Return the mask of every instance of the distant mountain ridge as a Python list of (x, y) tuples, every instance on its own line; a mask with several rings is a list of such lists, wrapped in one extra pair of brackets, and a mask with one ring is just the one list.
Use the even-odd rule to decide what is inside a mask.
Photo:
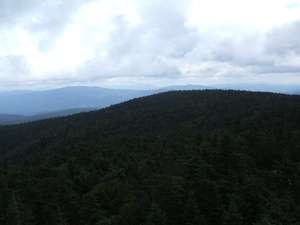
[(26, 118), (26, 116), (11, 114), (0, 114), (0, 124), (11, 124), (13, 120), (14, 121), (20, 121)]
[(206, 89), (206, 86), (189, 85), (185, 86), (172, 86), (154, 90), (138, 90), (116, 89), (112, 89), (97, 87), (75, 86), (43, 91), (16, 91), (4, 93), (0, 93), (0, 124), (11, 124), (42, 119), (68, 115), (107, 107), (111, 105), (126, 101), (135, 98), (172, 90), (179, 90)]
[(224, 89), (243, 90), (250, 91), (269, 92), (277, 93), (290, 94), (295, 94), (300, 93), (300, 85), (294, 84), (288, 84), (290, 85), (284, 84), (268, 84), (254, 83), (252, 84), (224, 84), (214, 85), (215, 88), (220, 89)]
[(123, 90), (102, 88), (98, 87), (88, 87), (79, 86), (75, 87), (66, 87), (57, 89), (42, 91), (36, 91), (21, 93), (18, 92), (9, 94), (0, 94), (0, 113), (5, 114), (17, 114), (29, 116), (38, 114), (77, 108), (101, 108), (127, 100), (136, 97), (147, 95), (148, 91)]
[(168, 86), (158, 89), (159, 90), (198, 90), (211, 89), (215, 89), (215, 87), (206, 86), (200, 85), (196, 85), (189, 84), (185, 85), (174, 85)]
[(74, 109), (69, 109), (58, 111), (48, 113), (44, 113), (31, 116), (27, 116), (11, 114), (0, 114), (0, 125), (4, 125), (17, 124), (21, 123), (34, 121), (39, 120), (47, 119), (51, 118), (60, 117), (71, 115), (83, 112), (86, 112), (98, 109), (99, 108), (76, 108)]
[(168, 91), (177, 90), (192, 90), (215, 89), (228, 89), (258, 91), (265, 91), (292, 94), (299, 94), (300, 92), (297, 85), (285, 85), (243, 84), (227, 84), (211, 86), (194, 85), (190, 84), (188, 85), (174, 85), (151, 90), (111, 89), (107, 88), (84, 86), (74, 86), (42, 91), (15, 91), (0, 93), (0, 124), (12, 124), (43, 119), (69, 115), (82, 112), (103, 108), (135, 98)]

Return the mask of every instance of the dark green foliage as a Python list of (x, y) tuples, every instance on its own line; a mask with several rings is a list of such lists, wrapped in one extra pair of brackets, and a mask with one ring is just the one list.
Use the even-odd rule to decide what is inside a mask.
[(228, 199), (228, 205), (226, 206), (225, 207), (223, 219), (223, 224), (226, 225), (237, 225), (246, 223), (244, 221), (242, 211), (244, 207), (243, 207), (245, 203), (243, 201), (241, 197), (234, 194), (229, 194)]
[(166, 225), (166, 217), (162, 211), (154, 201), (151, 206), (151, 211), (147, 217), (147, 225)]
[(186, 205), (184, 209), (183, 218), (184, 224), (189, 225), (205, 224), (205, 222), (202, 217), (203, 217), (198, 209), (198, 205), (194, 196), (194, 193), (190, 193), (189, 197), (186, 203)]
[(65, 117), (11, 126), (0, 126), (0, 224), (56, 224), (147, 225), (151, 224), (182, 225), (243, 224), (247, 225), (262, 224), (300, 224), (300, 96), (294, 96), (265, 93), (209, 90), (211, 91), (188, 91), (170, 92), (132, 100), (102, 110)]

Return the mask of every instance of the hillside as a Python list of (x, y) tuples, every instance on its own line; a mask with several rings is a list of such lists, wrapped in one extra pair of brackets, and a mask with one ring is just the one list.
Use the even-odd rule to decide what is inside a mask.
[(204, 90), (206, 91), (173, 91), (135, 99), (100, 110), (63, 117), (16, 125), (0, 126), (0, 183), (0, 224), (168, 224), (247, 224), (251, 225), (276, 224), (297, 224), (300, 219), (300, 166), (300, 96), (267, 93), (236, 91)]
[(194, 90), (217, 89), (221, 89), (261, 91), (265, 91), (278, 93), (299, 94), (299, 87), (296, 85), (288, 85), (244, 84), (224, 84), (222, 85), (216, 85), (213, 87), (197, 85), (179, 85), (163, 87), (158, 89), (148, 90), (113, 89), (97, 87), (81, 86), (65, 87), (56, 89), (40, 91), (16, 91), (0, 93), (0, 124), (14, 124), (62, 116), (70, 115), (75, 113), (84, 112), (107, 107), (111, 105), (127, 101), (134, 98), (141, 97), (173, 90)]
[(150, 91), (124, 90), (120, 89), (111, 89), (96, 87), (91, 87), (80, 86), (76, 87), (66, 87), (57, 89), (41, 91), (22, 92), (0, 93), (0, 113), (5, 114), (16, 114), (30, 116), (38, 114), (77, 108), (101, 108), (137, 97), (148, 95), (154, 93)]
[(128, 100), (135, 98), (172, 90), (189, 90), (196, 89), (200, 90), (210, 88), (205, 86), (193, 85), (186, 85), (184, 86), (171, 86), (153, 90), (136, 90), (112, 89), (97, 87), (79, 86), (67, 87), (56, 89), (40, 91), (16, 91), (0, 93), (0, 125), (21, 123), (50, 118), (61, 116), (71, 115), (75, 113), (90, 111), (102, 108)]

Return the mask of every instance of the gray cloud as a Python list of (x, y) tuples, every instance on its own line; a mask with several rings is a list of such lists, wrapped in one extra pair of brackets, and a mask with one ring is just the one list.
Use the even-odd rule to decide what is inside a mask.
[[(246, 26), (233, 23), (225, 23), (211, 26), (191, 26), (187, 25), (190, 4), (193, 0), (180, 0), (176, 1), (166, 0), (127, 0), (133, 4), (140, 21), (134, 22), (128, 20), (125, 14), (115, 12), (109, 19), (109, 26), (114, 28), (108, 30), (100, 25), (89, 25), (80, 20), (77, 24), (81, 29), (82, 35), (74, 38), (82, 38), (78, 42), (92, 50), (92, 56), (85, 61), (68, 70), (48, 72), (36, 76), (36, 81), (41, 80), (46, 83), (66, 83), (99, 81), (113, 79), (125, 79), (132, 80), (140, 78), (145, 80), (160, 79), (178, 80), (191, 79), (219, 79), (230, 80), (264, 76), (268, 74), (284, 74), (291, 73), (296, 74), (300, 72), (300, 20), (274, 27), (267, 32)], [(74, 17), (84, 6), (98, 0), (80, 0), (48, 1), (28, 0), (24, 1), (12, 0), (1, 0), (0, 5), (0, 28), (5, 30), (21, 28), (27, 31), (35, 41), (36, 47), (41, 54), (47, 54), (57, 47), (56, 42), (74, 22)], [(7, 51), (7, 55), (2, 54), (0, 65), (0, 79), (7, 79), (12, 74), (22, 80), (32, 76), (26, 57)], [(9, 36), (4, 33), (2, 40), (9, 41)], [(105, 38), (98, 39), (93, 36), (102, 36), (104, 31)], [(4, 43), (1, 48), (5, 48)]]
[(25, 57), (21, 55), (0, 55), (0, 74), (1, 82), (5, 83), (6, 81), (13, 80), (17, 81), (20, 80), (24, 80), (25, 77), (29, 74), (30, 74), (30, 67)]
[(50, 1), (29, 0), (23, 1), (15, 0), (0, 0), (0, 16), (1, 20), (0, 25), (5, 26), (17, 26), (21, 27), (25, 29), (33, 34), (42, 34), (43, 38), (54, 39), (61, 34), (65, 27), (72, 22), (72, 17), (75, 12), (83, 5), (95, 0), (70, 0), (58, 1), (52, 0)]
[[(289, 24), (288, 28), (282, 27), (273, 29), (266, 33), (252, 29), (247, 29), (233, 24), (228, 27), (224, 26), (218, 26), (206, 28), (201, 28), (197, 30), (190, 28), (185, 25), (186, 20), (183, 12), (177, 14), (178, 7), (170, 8), (165, 11), (163, 6), (157, 8), (153, 6), (143, 8), (142, 19), (142, 23), (134, 26), (126, 21), (123, 16), (116, 17), (114, 23), (116, 28), (110, 35), (108, 46), (105, 50), (109, 53), (104, 57), (100, 56), (90, 61), (86, 66), (87, 70), (89, 74), (95, 74), (95, 77), (104, 75), (109, 76), (139, 76), (150, 77), (161, 76), (172, 79), (183, 78), (189, 76), (193, 76), (196, 78), (212, 78), (216, 77), (220, 78), (231, 79), (255, 76), (260, 76), (260, 74), (277, 73), (296, 73), (300, 71), (298, 65), (283, 65), (277, 62), (290, 61), (285, 54), (278, 54), (280, 53), (290, 51), (297, 53), (298, 46), (297, 31), (298, 22)], [(285, 34), (280, 36), (282, 29), (286, 30)], [(288, 42), (290, 47), (285, 46)]]
[(198, 33), (199, 41), (192, 50), (185, 56), (187, 60), (193, 64), (200, 63), (206, 63), (205, 67), (200, 67), (199, 74), (203, 73), (216, 74), (222, 74), (228, 78), (232, 78), (252, 76), (260, 76), (261, 74), (288, 73), (300, 73), (300, 38), (300, 21), (295, 21), (274, 28), (266, 32), (259, 32), (255, 30), (248, 29), (246, 30), (240, 27), (231, 27), (231, 30), (224, 27), (211, 27), (207, 30), (202, 30)]
[(0, 16), (1, 20), (0, 21), (0, 25), (4, 26), (5, 25), (16, 25), (26, 13), (33, 11), (33, 9), (41, 3), (41, 1), (35, 0), (20, 1), (18, 0), (1, 0), (0, 3)]
[(163, 56), (173, 58), (181, 57), (185, 52), (190, 50), (193, 46), (193, 42), (189, 36), (190, 32), (185, 26), (186, 19), (186, 15), (184, 12), (184, 8), (180, 8), (182, 1), (179, 1), (174, 4), (168, 4), (169, 0), (161, 4), (148, 4), (142, 6), (138, 11), (141, 18), (142, 22), (136, 26), (132, 26), (124, 21), (123, 17), (119, 17), (115, 19), (115, 23), (116, 29), (111, 34), (110, 38), (111, 42), (110, 44), (112, 53), (117, 52), (122, 54), (123, 51), (130, 52), (137, 52), (149, 54), (155, 54), (159, 56)]
[(25, 57), (21, 55), (7, 55), (3, 56), (0, 56), (1, 64), (1, 71), (8, 71), (12, 72), (16, 74), (22, 74), (28, 73), (29, 69), (29, 67), (28, 65)]
[[(176, 4), (169, 4), (168, 1), (162, 4), (151, 3), (138, 7), (138, 12), (141, 18), (141, 22), (137, 24), (128, 23), (123, 15), (117, 15), (112, 21), (115, 28), (109, 35), (108, 42), (104, 46), (102, 42), (96, 47), (97, 51), (96, 57), (89, 61), (80, 69), (79, 74), (83, 73), (92, 76), (96, 79), (100, 79), (107, 76), (126, 76), (130, 77), (134, 76), (149, 77), (175, 77), (180, 74), (178, 66), (174, 64), (174, 60), (183, 58), (186, 53), (192, 49), (195, 41), (191, 32), (185, 25), (186, 20), (185, 15), (182, 10), (183, 1), (180, 1)], [(103, 52), (107, 53), (104, 57)]]
[(265, 48), (266, 52), (270, 54), (274, 54), (278, 56), (284, 56), (288, 54), (293, 54), (300, 55), (300, 20), (295, 22), (286, 23), (280, 26), (275, 27), (269, 31), (266, 35), (265, 44)]

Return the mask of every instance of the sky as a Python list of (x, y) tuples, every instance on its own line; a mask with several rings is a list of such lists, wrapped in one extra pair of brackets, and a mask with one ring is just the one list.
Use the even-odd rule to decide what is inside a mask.
[(140, 88), (190, 84), (207, 85), (226, 83), (271, 83), (300, 84), (300, 0), (142, 0), (0, 0), (0, 91), (16, 89), (48, 89), (58, 87), (80, 85), (89, 85), (114, 88), (140, 87)]

